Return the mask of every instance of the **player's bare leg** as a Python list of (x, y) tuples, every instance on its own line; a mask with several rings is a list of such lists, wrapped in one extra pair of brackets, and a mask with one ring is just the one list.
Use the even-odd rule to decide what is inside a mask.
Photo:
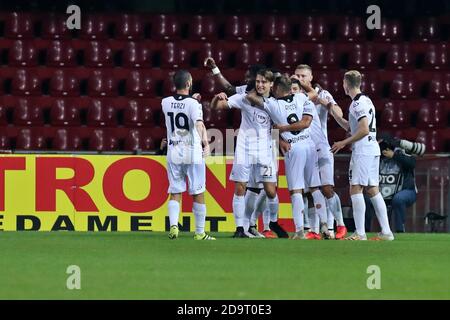
[(351, 185), (350, 188), (351, 201), (352, 201), (353, 214), (356, 230), (352, 235), (346, 238), (346, 240), (368, 240), (365, 232), (365, 212), (366, 208), (364, 199), (363, 194), (363, 187), (360, 185)]
[(245, 206), (245, 202), (246, 182), (235, 182), (235, 192), (233, 198), (233, 212), (236, 226), (236, 230), (233, 236), (235, 238), (247, 238), (249, 237), (245, 234), (243, 224), (244, 224)]
[(335, 239), (341, 239), (346, 236), (347, 230), (343, 220), (342, 209), (340, 199), (336, 192), (334, 191), (334, 187), (331, 185), (325, 185), (321, 187), (321, 190), (324, 195), (326, 199), (327, 205), (327, 209), (328, 223), (327, 223), (330, 235), (334, 235), (334, 227), (333, 229), (334, 220), (336, 220), (336, 226), (337, 224)]
[(394, 236), (390, 228), (387, 212), (386, 204), (377, 186), (370, 186), (366, 188), (367, 193), (369, 196), (372, 203), (378, 220), (382, 230), (373, 240), (387, 240), (389, 241), (394, 240)]

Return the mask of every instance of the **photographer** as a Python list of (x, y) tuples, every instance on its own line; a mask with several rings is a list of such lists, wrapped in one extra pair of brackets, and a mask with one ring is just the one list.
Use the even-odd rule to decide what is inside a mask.
[[(403, 140), (394, 139), (390, 136), (384, 135), (380, 141), (380, 149), (382, 152), (382, 156), (380, 160), (380, 190), (387, 205), (390, 205), (391, 217), (393, 213), (395, 223), (394, 225), (396, 232), (405, 232), (405, 219), (406, 209), (411, 206), (416, 202), (417, 188), (415, 182), (415, 169), (416, 161), (415, 157), (407, 153), (405, 149), (412, 153), (423, 154), (424, 150), (419, 153), (410, 148), (404, 148)], [(374, 210), (370, 201), (366, 200), (366, 229), (370, 232), (370, 223)], [(411, 144), (420, 145), (416, 143)]]

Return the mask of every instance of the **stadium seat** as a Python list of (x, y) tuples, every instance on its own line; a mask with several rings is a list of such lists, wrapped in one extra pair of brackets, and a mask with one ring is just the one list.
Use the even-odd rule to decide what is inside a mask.
[(430, 82), (429, 83), (428, 98), (431, 99), (449, 99), (450, 97), (450, 79), (449, 75), (445, 76), (444, 75), (440, 73), (436, 73), (432, 78)]
[(108, 131), (101, 129), (96, 129), (91, 132), (89, 139), (89, 143), (88, 146), (89, 150), (101, 152), (102, 151), (112, 151), (117, 150), (119, 146), (119, 142), (117, 138), (112, 134)]
[(102, 127), (106, 126), (111, 127), (117, 126), (117, 115), (116, 110), (111, 99), (91, 99), (88, 107), (87, 114), (87, 125), (94, 127)]
[(403, 32), (402, 25), (399, 21), (395, 20), (381, 19), (381, 29), (374, 29), (374, 41), (380, 42), (384, 42), (393, 43), (401, 41), (403, 37)]
[(101, 14), (85, 14), (81, 20), (81, 26), (80, 35), (79, 35), (81, 39), (98, 40), (103, 40), (108, 38), (108, 22), (105, 16)]
[(9, 150), (7, 151), (11, 150), (11, 142), (8, 136), (4, 133), (0, 133), (0, 150), (4, 151)]
[(22, 126), (31, 125), (29, 126), (43, 125), (44, 123), (43, 111), (35, 102), (32, 98), (19, 98), (14, 102), (13, 113), (13, 122), (15, 125)]
[(0, 126), (6, 126), (8, 124), (7, 111), (8, 108), (4, 105), (0, 103)]
[(164, 98), (166, 96), (173, 95), (176, 90), (176, 88), (173, 82), (172, 76), (173, 78), (174, 73), (172, 72), (167, 75), (167, 76), (163, 81), (163, 94)]
[(117, 81), (111, 72), (104, 70), (106, 71), (99, 70), (95, 70), (88, 79), (88, 95), (94, 97), (114, 97), (118, 95), (118, 85)]
[(424, 143), (426, 146), (426, 153), (434, 153), (443, 152), (444, 150), (444, 144), (443, 140), (440, 136), (438, 131), (434, 130), (423, 130), (418, 133), (416, 140), (418, 142)]
[(16, 40), (18, 41), (14, 41), (9, 51), (8, 58), (8, 63), (10, 66), (23, 67), (32, 67), (37, 66), (38, 62), (38, 50), (36, 49), (32, 40), (25, 41), (21, 40)]
[(113, 67), (113, 51), (106, 42), (92, 41), (88, 43), (87, 47), (84, 51), (84, 63), (86, 67)]
[(51, 106), (50, 113), (50, 122), (52, 126), (77, 126), (81, 125), (80, 110), (77, 106), (77, 100), (61, 99), (54, 99)]
[(330, 92), (334, 99), (340, 99), (345, 97), (345, 93), (343, 89), (342, 83), (343, 79), (343, 74), (337, 70), (333, 72), (320, 72), (314, 73), (314, 80), (318, 82), (320, 86)]
[(164, 139), (167, 135), (167, 132), (165, 128), (161, 127), (154, 127), (150, 129), (150, 135), (156, 146), (159, 146), (162, 139), (163, 137)]
[(29, 39), (33, 38), (34, 34), (33, 26), (34, 24), (32, 17), (30, 13), (20, 12), (11, 12), (6, 16), (5, 27), (5, 34), (4, 32), (6, 38), (19, 39)]
[(50, 67), (73, 67), (77, 65), (76, 56), (76, 52), (72, 45), (70, 41), (54, 41), (50, 43), (50, 44), (46, 52), (46, 65)]
[[(242, 43), (238, 50), (236, 54), (236, 68), (243, 69), (247, 69), (250, 65), (255, 64), (265, 64), (265, 55), (258, 44), (255, 45), (247, 43)], [(285, 59), (287, 54), (286, 49), (284, 49), (283, 54), (279, 53), (275, 59), (279, 60), (274, 62), (276, 65), (285, 63), (279, 61), (282, 54)], [(281, 45), (280, 48), (285, 48), (285, 45)]]
[(336, 47), (332, 44), (319, 44), (314, 47), (312, 54), (312, 59), (311, 59), (313, 70), (319, 69), (322, 70), (334, 70), (338, 68), (339, 64), (338, 58), (336, 56)]
[(385, 105), (382, 111), (379, 124), (380, 128), (393, 129), (404, 129), (410, 127), (409, 119), (409, 115), (408, 111), (403, 102), (395, 103), (389, 102), (385, 104)]
[(373, 70), (377, 68), (378, 62), (378, 57), (376, 48), (370, 44), (364, 45), (366, 44), (356, 44), (350, 52), (348, 62), (348, 69), (365, 70)]
[(124, 147), (125, 150), (130, 151), (148, 151), (153, 150), (157, 147), (154, 142), (152, 138), (144, 131), (135, 129), (131, 129), (133, 130), (130, 130), (125, 138)]
[(128, 76), (126, 83), (126, 97), (150, 97), (154, 96), (156, 92), (154, 84), (152, 79), (150, 75), (145, 73), (142, 71), (132, 71)]
[[(213, 58), (218, 66), (228, 66), (228, 54), (227, 50), (226, 45), (224, 46), (216, 42), (217, 43), (203, 43), (199, 49), (197, 65), (203, 68), (203, 64), (206, 58), (211, 57)], [(239, 58), (236, 58), (236, 62), (239, 63)]]
[(290, 25), (288, 20), (285, 16), (277, 15), (271, 15), (264, 18), (262, 28), (262, 41), (282, 41), (290, 39), (291, 35)]
[(61, 129), (57, 129), (54, 136), (52, 140), (52, 149), (59, 151), (79, 151), (83, 149), (83, 143), (82, 138), (78, 135), (76, 130), (72, 130), (63, 128)]
[(178, 22), (177, 17), (168, 15), (161, 14), (156, 16), (157, 17), (152, 18), (152, 27), (151, 25), (152, 30), (151, 34), (152, 40), (158, 40), (173, 41), (179, 39), (180, 35), (180, 27)]
[(44, 39), (53, 39), (57, 40), (64, 39), (69, 39), (71, 36), (71, 31), (67, 27), (67, 16), (58, 14), (51, 14), (44, 19), (43, 20), (42, 30), (41, 37)]
[(122, 61), (123, 67), (128, 68), (150, 68), (152, 64), (152, 53), (150, 49), (146, 45), (139, 42), (127, 42), (123, 51)]
[(373, 99), (376, 99), (382, 96), (382, 83), (379, 78), (376, 72), (364, 72), (362, 76), (361, 87), (362, 92), (363, 92)]
[(40, 150), (47, 149), (47, 144), (46, 139), (40, 128), (23, 128), (25, 129), (20, 129), (17, 135), (16, 140), (16, 150)]
[(131, 40), (135, 41), (144, 39), (145, 31), (145, 27), (140, 15), (121, 14), (115, 26), (115, 38), (119, 40), (125, 40), (129, 41)]
[(424, 60), (424, 68), (431, 70), (444, 70), (449, 69), (449, 62), (448, 55), (450, 51), (445, 43), (440, 45), (430, 44), (426, 49)]
[(206, 99), (211, 99), (214, 95), (218, 93), (220, 89), (216, 87), (216, 81), (213, 75), (208, 75), (202, 79), (200, 92), (202, 96), (203, 99), (208, 98)]
[(226, 17), (225, 26), (225, 40), (231, 40), (246, 41), (254, 39), (254, 33), (253, 24), (248, 16), (240, 16), (235, 15)]
[(318, 16), (309, 16), (301, 18), (300, 29), (300, 41), (323, 42), (328, 39), (328, 34), (329, 30), (327, 25), (323, 18)]
[(275, 67), (284, 70), (289, 70), (294, 71), (295, 67), (300, 63), (301, 59), (301, 53), (297, 47), (286, 44), (278, 44), (275, 50), (273, 58), (273, 63)]
[(41, 83), (40, 79), (33, 69), (18, 69), (12, 79), (12, 94), (15, 95), (20, 96), (41, 95)]
[(417, 98), (420, 92), (420, 88), (415, 78), (411, 75), (397, 74), (393, 80), (390, 86), (390, 98), (395, 99), (413, 99)]
[(178, 43), (170, 42), (164, 44), (161, 54), (161, 68), (171, 69), (184, 68), (189, 67), (190, 62), (187, 50)]
[(357, 42), (365, 40), (365, 33), (366, 27), (361, 18), (355, 17), (349, 17), (347, 16), (340, 20), (338, 26), (337, 34), (337, 38), (339, 41), (350, 42)]
[(50, 95), (57, 97), (72, 97), (80, 95), (80, 87), (79, 80), (72, 74), (68, 71), (60, 70), (56, 70), (56, 71), (50, 80)]
[(439, 101), (433, 102), (424, 101), (419, 111), (417, 118), (417, 128), (422, 129), (432, 129), (445, 128), (447, 124), (448, 111), (446, 111), (443, 105)]
[(388, 51), (386, 65), (386, 69), (397, 70), (411, 70), (414, 66), (415, 60), (410, 48), (409, 44), (406, 43), (401, 45), (392, 45)]
[(154, 124), (153, 119), (152, 109), (150, 105), (144, 102), (144, 103), (138, 100), (128, 100), (127, 104), (124, 111), (124, 125), (130, 127), (150, 127)]
[(189, 24), (189, 33), (188, 37), (190, 40), (201, 41), (213, 41), (217, 39), (217, 31), (216, 18), (212, 16), (196, 15), (190, 19)]
[(435, 18), (428, 18), (424, 19), (421, 19), (415, 22), (413, 29), (413, 40), (425, 42), (431, 42), (439, 40), (440, 36), (440, 31), (438, 23)]

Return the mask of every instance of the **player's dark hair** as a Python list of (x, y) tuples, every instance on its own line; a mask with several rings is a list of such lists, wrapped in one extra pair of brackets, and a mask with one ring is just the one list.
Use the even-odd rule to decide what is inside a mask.
[(272, 82), (274, 81), (274, 77), (272, 71), (268, 69), (262, 69), (257, 72), (257, 75), (263, 76), (265, 78), (270, 82)]
[(356, 70), (351, 70), (347, 72), (346, 72), (344, 76), (344, 78), (347, 82), (350, 87), (353, 88), (359, 88), (361, 85), (361, 81), (362, 77), (360, 72)]
[(266, 66), (259, 64), (253, 64), (255, 65), (251, 65), (248, 70), (250, 75), (252, 78), (256, 78), (256, 76), (259, 70), (266, 69)]
[(288, 93), (291, 91), (292, 81), (288, 77), (284, 76), (279, 76), (281, 77), (277, 77), (274, 82), (274, 88), (279, 89), (281, 89), (284, 93)]
[(184, 70), (177, 70), (173, 77), (173, 81), (176, 88), (178, 90), (186, 89), (186, 83), (192, 78), (190, 73), (188, 71)]
[(300, 88), (301, 86), (300, 81), (296, 79), (291, 79), (291, 85), (293, 84), (297, 84)]

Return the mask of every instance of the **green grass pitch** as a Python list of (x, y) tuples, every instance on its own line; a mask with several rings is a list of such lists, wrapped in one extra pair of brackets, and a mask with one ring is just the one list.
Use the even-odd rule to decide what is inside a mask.
[[(191, 233), (181, 233), (178, 240), (169, 240), (166, 233), (92, 233), (0, 232), (0, 299), (230, 299), (450, 299), (450, 234), (400, 234), (394, 242), (308, 241), (301, 241), (285, 239), (232, 239), (228, 233), (214, 234), (218, 241), (193, 241)], [(66, 272), (68, 265), (78, 265), (81, 270), (81, 290), (67, 290), (66, 281), (69, 276)], [(367, 285), (369, 265), (379, 265), (381, 273), (381, 289), (368, 290)]]

